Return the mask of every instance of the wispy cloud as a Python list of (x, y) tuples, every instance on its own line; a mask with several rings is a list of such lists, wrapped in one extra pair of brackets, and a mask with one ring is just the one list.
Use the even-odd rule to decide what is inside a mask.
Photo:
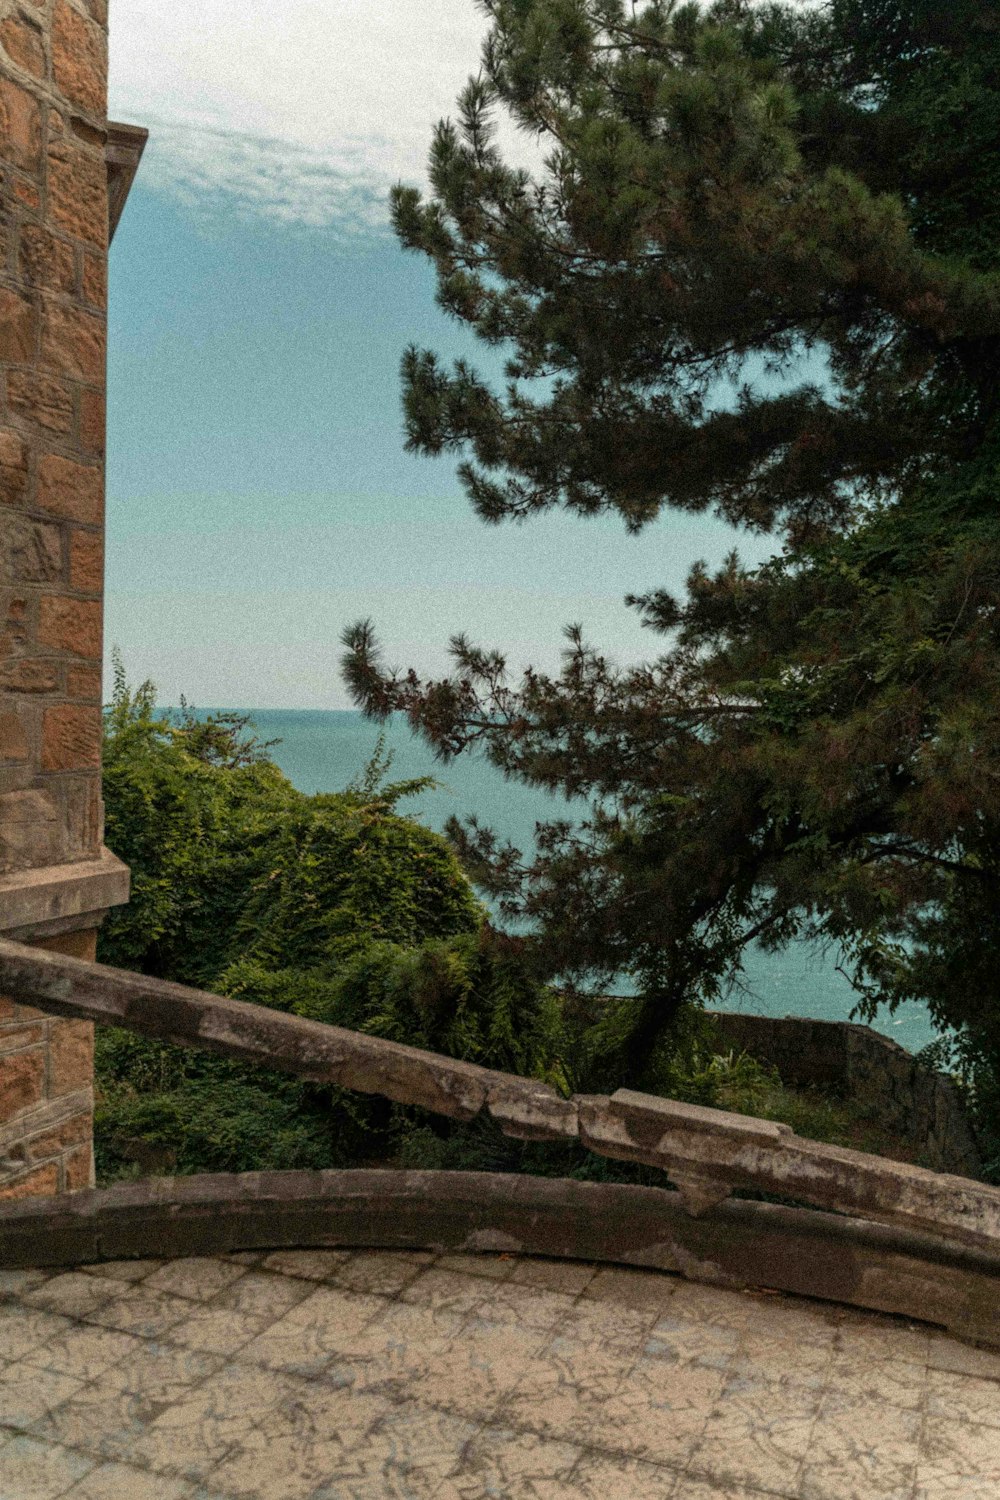
[(288, 223), (330, 227), (351, 234), (377, 233), (385, 226), (387, 189), (397, 180), (422, 182), (433, 123), (451, 112), (467, 76), (476, 69), (486, 21), (471, 0), (280, 0), (158, 0), (118, 0), (112, 15), (111, 115), (149, 125), (152, 137), (143, 168), (143, 181), (205, 213), (241, 211)]

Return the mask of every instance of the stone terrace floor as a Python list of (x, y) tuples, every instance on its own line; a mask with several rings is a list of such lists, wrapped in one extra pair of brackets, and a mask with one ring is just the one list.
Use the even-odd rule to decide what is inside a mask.
[(928, 1329), (789, 1297), (720, 1291), (655, 1273), (495, 1255), (466, 1257), (378, 1252), (290, 1251), (214, 1258), (114, 1263), (75, 1271), (0, 1271), (0, 1500), (383, 1500), (479, 1500), (479, 1496), (537, 1500), (751, 1500), (778, 1496), (806, 1500), (976, 1500), (1000, 1496), (1000, 1360)]

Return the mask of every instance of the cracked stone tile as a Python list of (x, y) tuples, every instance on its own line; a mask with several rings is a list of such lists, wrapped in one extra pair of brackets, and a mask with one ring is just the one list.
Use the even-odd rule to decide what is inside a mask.
[(642, 1360), (607, 1401), (597, 1422), (590, 1425), (590, 1442), (597, 1447), (618, 1451), (651, 1462), (681, 1468), (688, 1462), (701, 1439), (712, 1408), (723, 1390), (724, 1378), (717, 1370), (692, 1364), (674, 1365), (654, 1360)]
[(70, 1271), (48, 1279), (39, 1286), (24, 1293), (20, 1299), (24, 1305), (36, 1307), (74, 1319), (82, 1319), (125, 1289), (127, 1284), (108, 1279), (90, 1277), (78, 1272)]
[[(611, 1392), (616, 1390), (637, 1362), (637, 1349), (633, 1346), (608, 1343), (592, 1337), (585, 1339), (578, 1337), (578, 1326), (569, 1320), (558, 1325), (555, 1333), (547, 1337), (540, 1348), (539, 1357), (547, 1365), (557, 1372), (566, 1383), (588, 1386)], [(462, 1337), (468, 1337), (471, 1330), (466, 1330)]]
[(932, 1341), (930, 1330), (871, 1319), (872, 1320), (843, 1322), (836, 1332), (835, 1346), (838, 1351), (858, 1360), (879, 1362), (900, 1360), (927, 1366)]
[(132, 1456), (137, 1442), (145, 1435), (151, 1422), (163, 1411), (165, 1403), (153, 1400), (143, 1394), (111, 1388), (101, 1379), (83, 1387), (48, 1411), (30, 1426), (32, 1435), (47, 1441), (88, 1453), (96, 1458), (127, 1460)]
[(66, 1493), (65, 1500), (202, 1500), (192, 1486), (185, 1481), (172, 1480), (162, 1475), (118, 1463), (112, 1463), (93, 1468), (87, 1476)]
[[(313, 1500), (327, 1490), (339, 1499), (356, 1494), (349, 1476), (361, 1466), (371, 1476), (377, 1456), (367, 1442), (358, 1450), (343, 1441), (343, 1434), (328, 1436), (312, 1435), (304, 1440), (300, 1435), (274, 1437), (265, 1448), (237, 1450), (231, 1453), (212, 1471), (208, 1482), (211, 1489), (235, 1500)], [(392, 1490), (384, 1490), (380, 1493), (392, 1494)]]
[(961, 1423), (941, 1418), (927, 1416), (917, 1465), (915, 1500), (994, 1500), (1000, 1492), (1000, 1445), (995, 1428)]
[(483, 1253), (460, 1253), (446, 1254), (437, 1258), (435, 1262), (436, 1267), (444, 1271), (502, 1281), (511, 1277), (519, 1262), (517, 1257), (508, 1253)]
[(472, 1435), (458, 1455), (450, 1480), (451, 1485), (463, 1498), (517, 1496), (521, 1500), (548, 1500), (554, 1485), (564, 1486), (582, 1454), (579, 1446), (501, 1427), (489, 1426)]
[(26, 1268), (22, 1269), (0, 1269), (0, 1298), (18, 1298), (24, 1293), (39, 1286), (57, 1272), (41, 1268)]
[(84, 1323), (72, 1323), (24, 1356), (28, 1363), (71, 1376), (82, 1382), (88, 1382), (100, 1376), (113, 1366), (128, 1360), (146, 1348), (146, 1341), (133, 1335)]
[(931, 1333), (928, 1363), (931, 1368), (993, 1380), (1000, 1381), (1000, 1350), (977, 1348), (940, 1333)]
[(819, 1404), (819, 1393), (796, 1387), (783, 1388), (780, 1401), (775, 1399), (775, 1388), (771, 1383), (759, 1386), (755, 1394), (727, 1389), (711, 1411), (688, 1466), (692, 1477), (703, 1477), (735, 1487), (741, 1485), (782, 1493), (794, 1489), (811, 1440)]
[[(1000, 1383), (958, 1373), (927, 1370), (927, 1411), (934, 1417), (1000, 1428)], [(996, 1440), (1000, 1447), (1000, 1434)]]
[(346, 1250), (279, 1250), (267, 1254), (260, 1263), (261, 1269), (311, 1281), (325, 1281), (352, 1256), (353, 1252)]
[(167, 1292), (196, 1301), (207, 1301), (247, 1273), (243, 1266), (213, 1257), (184, 1257), (167, 1263), (146, 1277), (144, 1284), (147, 1288)]
[(0, 1303), (0, 1349), (7, 1360), (13, 1361), (24, 1357), (51, 1339), (73, 1328), (74, 1324), (69, 1318), (13, 1302)]
[(911, 1411), (922, 1409), (928, 1390), (926, 1366), (906, 1361), (863, 1363), (841, 1353), (835, 1353), (825, 1371), (826, 1388), (842, 1397), (876, 1405), (883, 1404)]
[(98, 1262), (81, 1266), (77, 1269), (86, 1274), (98, 1277), (109, 1277), (114, 1280), (125, 1281), (139, 1281), (160, 1268), (165, 1263), (159, 1259), (140, 1258)]
[(740, 1485), (719, 1484), (685, 1477), (680, 1479), (670, 1500), (777, 1500), (798, 1500), (798, 1489), (765, 1491)]
[(671, 1310), (655, 1322), (642, 1343), (642, 1357), (659, 1359), (671, 1363), (696, 1363), (723, 1370), (728, 1368), (740, 1348), (740, 1333), (737, 1328), (716, 1323), (699, 1321), (689, 1315)]
[[(594, 1453), (585, 1453), (571, 1475), (571, 1484), (580, 1500), (674, 1500), (678, 1493), (679, 1478), (675, 1472), (665, 1467), (634, 1459)], [(717, 1494), (711, 1500), (718, 1500)]]
[(606, 1266), (595, 1269), (583, 1292), (584, 1297), (606, 1304), (620, 1305), (642, 1313), (648, 1312), (663, 1314), (679, 1287), (677, 1279), (664, 1273)]
[(275, 1445), (299, 1443), (305, 1449), (321, 1435), (335, 1435), (342, 1444), (349, 1433), (359, 1438), (382, 1412), (379, 1403), (345, 1390), (337, 1390), (289, 1375), (237, 1363), (230, 1364), (159, 1412), (133, 1445), (130, 1457), (156, 1470), (184, 1478), (205, 1480), (213, 1468), (227, 1459), (239, 1460), (248, 1474), (253, 1466), (252, 1454), (262, 1465), (264, 1453)]
[(164, 1292), (149, 1290), (142, 1284), (129, 1286), (87, 1314), (87, 1322), (144, 1338), (157, 1338), (175, 1326), (191, 1313), (192, 1302)]
[(83, 1478), (94, 1466), (94, 1460), (78, 1453), (70, 1452), (24, 1435), (17, 1435), (0, 1448), (0, 1478), (4, 1500), (53, 1500), (62, 1495), (77, 1481)]
[(384, 1299), (326, 1285), (315, 1287), (301, 1280), (297, 1285), (305, 1289), (305, 1297), (272, 1321), (242, 1346), (241, 1357), (272, 1369), (288, 1369), (304, 1375), (317, 1375), (354, 1352), (354, 1341), (371, 1321), (385, 1311), (388, 1304)]
[(183, 1347), (149, 1341), (139, 1341), (139, 1347), (109, 1367), (102, 1375), (101, 1382), (123, 1391), (140, 1394), (150, 1402), (169, 1403), (179, 1399), (192, 1387), (218, 1372), (225, 1362), (222, 1356), (209, 1355)]
[(186, 1317), (169, 1330), (169, 1341), (210, 1354), (229, 1356), (248, 1345), (290, 1312), (296, 1305), (317, 1295), (310, 1283), (303, 1280), (251, 1271), (204, 1303), (194, 1305), (189, 1301), (185, 1303)]
[(482, 1277), (472, 1277), (463, 1273), (444, 1269), (437, 1263), (420, 1272), (399, 1294), (400, 1301), (421, 1307), (427, 1307), (464, 1317), (473, 1311), (487, 1298), (492, 1308), (496, 1296), (507, 1282), (497, 1285)]
[(800, 1482), (803, 1500), (904, 1500), (910, 1500), (914, 1488), (922, 1417), (919, 1411), (908, 1411), (869, 1400), (852, 1399), (830, 1390), (823, 1396)]
[(421, 1388), (418, 1400), (411, 1400), (387, 1407), (365, 1438), (365, 1448), (373, 1455), (381, 1455), (386, 1465), (394, 1472), (405, 1476), (420, 1494), (429, 1494), (457, 1469), (464, 1468), (466, 1453), (480, 1430), (479, 1422), (454, 1413), (436, 1410), (427, 1405)]
[(419, 1275), (424, 1268), (421, 1264), (413, 1261), (409, 1254), (397, 1254), (393, 1252), (359, 1252), (334, 1269), (329, 1278), (331, 1284), (359, 1292), (388, 1297), (396, 1296)]
[(494, 1414), (502, 1401), (513, 1392), (536, 1359), (537, 1339), (516, 1329), (500, 1326), (487, 1331), (479, 1330), (471, 1336), (465, 1333), (457, 1340), (443, 1341), (433, 1352), (420, 1376), (411, 1382), (411, 1389), (419, 1394), (421, 1402), (484, 1421)]
[(761, 1304), (744, 1293), (714, 1286), (682, 1280), (675, 1285), (668, 1316), (673, 1319), (702, 1324), (712, 1324), (737, 1331), (743, 1331), (757, 1318)]
[(539, 1258), (526, 1258), (514, 1262), (510, 1277), (514, 1283), (539, 1287), (543, 1289), (576, 1297), (594, 1280), (597, 1268), (589, 1263)]
[(585, 1386), (568, 1380), (560, 1371), (540, 1360), (533, 1363), (512, 1391), (499, 1406), (495, 1419), (499, 1424), (578, 1444), (596, 1441), (592, 1435), (595, 1426), (605, 1419), (608, 1403), (615, 1390), (615, 1385), (602, 1385), (598, 1379)]
[(81, 1380), (30, 1364), (26, 1361), (17, 1361), (0, 1366), (0, 1428), (23, 1430), (29, 1428), (53, 1407), (74, 1394), (84, 1384)]
[[(643, 1311), (617, 1303), (606, 1304), (587, 1298), (586, 1293), (576, 1301), (560, 1296), (545, 1305), (546, 1316), (531, 1319), (531, 1326), (540, 1332), (574, 1340), (582, 1345), (601, 1346), (623, 1356), (638, 1357), (648, 1333), (656, 1318), (656, 1312)], [(498, 1321), (492, 1302), (484, 1311), (483, 1317)], [(510, 1321), (517, 1323), (516, 1307)]]

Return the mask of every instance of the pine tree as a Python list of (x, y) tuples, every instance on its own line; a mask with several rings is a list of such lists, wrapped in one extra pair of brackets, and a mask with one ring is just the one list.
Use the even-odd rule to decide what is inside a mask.
[[(455, 638), (453, 675), (435, 683), (385, 671), (370, 621), (345, 631), (345, 673), (357, 702), (376, 718), (401, 708), (444, 758), (478, 745), (510, 776), (591, 799), (586, 827), (547, 826), (528, 865), (475, 824), (452, 832), (480, 883), (534, 923), (538, 967), (592, 986), (629, 971), (641, 989), (623, 1062), (633, 1078), (681, 1005), (712, 998), (754, 938), (777, 948), (798, 936), (835, 942), (868, 1005), (921, 996), (988, 1078), (1000, 1075), (1000, 615), (998, 353), (1000, 330), (1000, 18), (991, 0), (831, 0), (820, 6), (608, 0), (483, 0), (491, 23), (480, 70), (432, 141), (430, 196), (399, 186), (391, 207), (402, 244), (434, 260), (441, 306), (507, 355), (505, 388), (494, 389), (465, 361), (448, 370), (432, 352), (410, 347), (402, 361), (407, 447), (423, 454), (456, 451), (469, 498), (484, 521), (521, 520), (549, 507), (616, 513), (635, 532), (665, 509), (706, 511), (779, 539), (764, 567), (693, 565), (683, 598), (657, 592), (629, 601), (663, 641), (645, 667), (617, 670), (571, 629), (561, 674), (509, 679), (502, 654)], [(501, 110), (544, 145), (545, 168), (533, 175), (505, 164), (494, 133)]]

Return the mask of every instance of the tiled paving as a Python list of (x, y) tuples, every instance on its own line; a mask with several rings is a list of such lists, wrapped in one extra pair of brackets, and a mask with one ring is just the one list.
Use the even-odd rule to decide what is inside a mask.
[(70, 1271), (0, 1271), (0, 1500), (488, 1500), (775, 1500), (995, 1500), (1000, 1494), (1000, 1356), (977, 1351), (926, 1328), (781, 1296), (740, 1295), (653, 1273), (502, 1256), (467, 1257), (311, 1250), (200, 1259), (116, 1263)]

